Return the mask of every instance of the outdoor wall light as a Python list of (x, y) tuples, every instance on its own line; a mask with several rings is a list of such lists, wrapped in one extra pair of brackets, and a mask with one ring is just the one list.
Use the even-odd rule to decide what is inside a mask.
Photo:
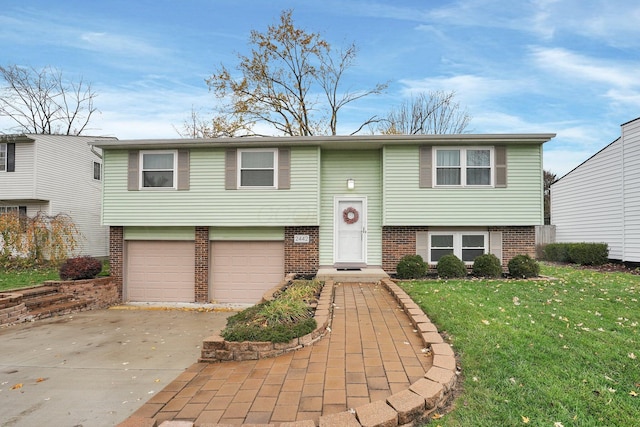
[(353, 190), (355, 187), (355, 180), (351, 178), (347, 179), (347, 187), (349, 190)]

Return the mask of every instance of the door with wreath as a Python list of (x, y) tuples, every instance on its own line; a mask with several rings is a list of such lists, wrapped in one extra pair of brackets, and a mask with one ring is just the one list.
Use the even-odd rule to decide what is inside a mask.
[(361, 267), (366, 265), (366, 238), (367, 234), (366, 221), (366, 198), (336, 198), (334, 216), (334, 262), (337, 267)]

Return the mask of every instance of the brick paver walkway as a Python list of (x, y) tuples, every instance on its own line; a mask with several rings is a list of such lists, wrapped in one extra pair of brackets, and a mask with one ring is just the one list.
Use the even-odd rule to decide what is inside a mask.
[(423, 343), (406, 314), (382, 285), (366, 284), (336, 284), (334, 314), (330, 333), (312, 346), (274, 358), (251, 361), (214, 363), (196, 363), (139, 409), (134, 415), (155, 418), (159, 424), (165, 420), (195, 420), (195, 426), (205, 423), (249, 424), (274, 423), (310, 419), (317, 425), (320, 416), (344, 411), (367, 403), (385, 399), (392, 394), (408, 389), (410, 385), (423, 377), (432, 364), (432, 357), (422, 352)]

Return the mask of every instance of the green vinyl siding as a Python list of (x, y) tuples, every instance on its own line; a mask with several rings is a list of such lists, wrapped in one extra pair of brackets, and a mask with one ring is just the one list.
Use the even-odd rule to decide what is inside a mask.
[[(334, 201), (334, 197), (367, 197), (367, 265), (382, 265), (381, 182), (381, 152), (377, 150), (322, 150), (320, 218), (321, 218), (319, 234), (320, 265), (333, 265)], [(355, 181), (355, 190), (348, 190), (346, 186), (346, 180), (352, 177)]]
[(133, 227), (124, 227), (124, 240), (188, 240), (190, 241), (195, 240), (195, 227), (140, 227), (137, 226)]
[(507, 188), (419, 188), (419, 146), (385, 147), (383, 151), (384, 173), (384, 206), (383, 219), (384, 225), (395, 226), (427, 225), (432, 226), (478, 226), (537, 225), (543, 223), (542, 172), (542, 146), (537, 144), (507, 146)]
[(210, 227), (209, 236), (210, 240), (247, 241), (284, 241), (284, 227)]
[(190, 185), (187, 191), (166, 190), (146, 191), (127, 191), (127, 178), (128, 150), (104, 150), (104, 164), (103, 221), (105, 225), (193, 226), (206, 224), (214, 227), (253, 226), (319, 225), (318, 209), (320, 172), (320, 148), (312, 147), (295, 147), (291, 149), (291, 188), (286, 190), (265, 189), (249, 190), (225, 190), (225, 150), (221, 148), (198, 148), (190, 150)]

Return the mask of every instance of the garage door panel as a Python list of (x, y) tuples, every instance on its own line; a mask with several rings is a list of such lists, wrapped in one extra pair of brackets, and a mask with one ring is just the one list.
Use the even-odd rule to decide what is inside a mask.
[(196, 299), (194, 286), (195, 280), (195, 246), (193, 242), (175, 241), (128, 241), (127, 249), (126, 295), (128, 300), (144, 302), (192, 302)]
[(214, 241), (211, 246), (211, 283), (213, 299), (220, 302), (237, 303), (255, 303), (259, 302), (263, 294), (281, 281), (284, 276), (284, 243), (280, 241), (262, 241), (258, 242), (238, 241)]

